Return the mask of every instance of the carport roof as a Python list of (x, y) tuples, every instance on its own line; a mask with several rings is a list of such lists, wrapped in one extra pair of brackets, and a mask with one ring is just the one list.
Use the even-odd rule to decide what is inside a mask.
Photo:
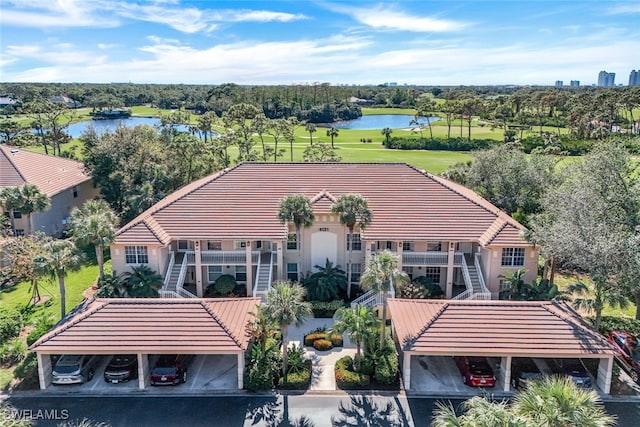
[(260, 298), (228, 298), (224, 299), (96, 299), (65, 322), (56, 327), (31, 346), (31, 350), (44, 353), (91, 354), (114, 354), (135, 353), (158, 354), (181, 353), (187, 354), (234, 353), (246, 350), (249, 338), (245, 330), (247, 323), (252, 319), (251, 312), (255, 312)]
[(525, 356), (538, 357), (562, 356), (567, 357), (596, 357), (600, 355), (613, 354), (613, 350), (605, 340), (592, 329), (578, 314), (563, 303), (543, 301), (535, 302), (505, 301), (465, 301), (449, 300), (445, 301), (402, 299), (390, 299), (388, 303), (395, 331), (403, 350), (424, 354), (441, 355)]

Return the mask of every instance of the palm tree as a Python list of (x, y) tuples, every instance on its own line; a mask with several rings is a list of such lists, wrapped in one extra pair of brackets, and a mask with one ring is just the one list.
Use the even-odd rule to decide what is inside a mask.
[(296, 232), (296, 244), (299, 252), (298, 273), (298, 278), (300, 274), (300, 265), (302, 261), (302, 255), (301, 228), (307, 228), (311, 226), (315, 219), (310, 199), (303, 195), (291, 195), (293, 196), (288, 196), (282, 200), (279, 207), (278, 218), (282, 223), (291, 223), (295, 226)]
[[(380, 253), (371, 257), (366, 268), (361, 277), (361, 286), (365, 289), (374, 291), (382, 294), (383, 309), (382, 318), (385, 323), (387, 318), (387, 297), (392, 285), (400, 287), (411, 282), (407, 274), (398, 269), (398, 256), (386, 249)], [(384, 324), (381, 329), (380, 342), (380, 349), (384, 349), (385, 333), (386, 328)]]
[(600, 398), (594, 390), (578, 388), (570, 378), (553, 376), (539, 379), (531, 382), (526, 389), (516, 395), (513, 405), (513, 412), (517, 415), (524, 417), (531, 421), (531, 425), (535, 425), (555, 427), (570, 426), (595, 427), (611, 426), (615, 425), (615, 418), (607, 414), (604, 409)]
[(435, 102), (431, 99), (428, 99), (418, 106), (415, 116), (415, 120), (418, 121), (419, 118), (425, 118), (427, 122), (427, 126), (429, 127), (430, 134), (430, 138), (433, 142), (433, 135), (432, 128), (430, 122), (430, 117), (433, 113), (436, 106)]
[(333, 127), (332, 127), (328, 129), (327, 128), (326, 135), (331, 138), (331, 147), (334, 148), (334, 137), (336, 137), (339, 135), (339, 131), (337, 128)]
[(310, 145), (313, 145), (313, 133), (316, 132), (316, 125), (312, 123), (307, 123), (305, 126), (305, 128), (309, 134), (310, 136)]
[(122, 276), (126, 291), (129, 296), (133, 298), (153, 298), (158, 296), (158, 291), (163, 285), (163, 277), (146, 265), (142, 264), (141, 265), (133, 266), (129, 272), (125, 272)]
[(359, 194), (346, 194), (340, 196), (333, 204), (331, 208), (332, 212), (338, 215), (341, 223), (347, 227), (348, 231), (348, 242), (347, 289), (347, 297), (351, 298), (352, 251), (353, 245), (353, 233), (356, 223), (362, 232), (371, 222), (373, 215), (368, 206), (367, 200)]
[(494, 427), (498, 426), (511, 427), (533, 427), (524, 417), (514, 415), (507, 401), (493, 402), (483, 397), (475, 396), (461, 404), (464, 413), (460, 415), (457, 414), (455, 409), (451, 403), (445, 404), (440, 401), (436, 402), (436, 408), (431, 424), (432, 427)]
[(101, 200), (91, 200), (86, 202), (82, 208), (74, 208), (71, 213), (70, 227), (72, 235), (76, 241), (82, 244), (93, 244), (95, 249), (97, 262), (99, 267), (99, 278), (101, 281), (104, 277), (104, 246), (114, 242), (118, 220), (116, 215), (105, 201)]
[(361, 351), (362, 343), (365, 337), (378, 326), (379, 320), (376, 318), (372, 308), (364, 306), (358, 305), (355, 307), (344, 307), (337, 310), (336, 315), (337, 320), (334, 324), (333, 331), (340, 334), (347, 332), (350, 340), (356, 343), (356, 354), (354, 360), (354, 370), (358, 373), (360, 369)]
[(66, 294), (65, 279), (69, 271), (76, 271), (80, 269), (82, 261), (81, 255), (77, 253), (76, 247), (72, 241), (68, 240), (53, 240), (45, 243), (43, 255), (39, 259), (39, 268), (48, 273), (53, 279), (57, 278), (59, 286), (61, 301), (61, 320), (66, 315)]
[(12, 234), (15, 235), (15, 212), (19, 210), (22, 205), (22, 195), (19, 187), (4, 187), (0, 192), (0, 205), (4, 206), (5, 209), (9, 214), (11, 225)]
[(283, 374), (286, 380), (288, 361), (288, 329), (289, 325), (300, 326), (312, 313), (311, 307), (309, 303), (303, 301), (305, 293), (304, 289), (299, 283), (287, 282), (276, 282), (270, 291), (268, 292), (264, 308), (268, 318), (279, 325), (282, 334)]
[(31, 214), (35, 212), (41, 212), (47, 210), (50, 206), (50, 199), (46, 194), (42, 193), (36, 185), (30, 184), (25, 184), (21, 189), (22, 198), (21, 201), (21, 205), (18, 210), (27, 215), (27, 234), (31, 234), (32, 227), (31, 220)]
[(389, 143), (389, 138), (393, 131), (391, 128), (386, 127), (381, 130), (381, 134), (385, 136), (387, 146)]
[(120, 277), (112, 273), (112, 274), (105, 276), (98, 281), (98, 290), (96, 294), (97, 297), (108, 298), (124, 298), (129, 296), (126, 289), (125, 284)]
[(314, 267), (319, 270), (305, 279), (303, 284), (307, 291), (308, 298), (312, 300), (327, 301), (338, 298), (338, 289), (347, 290), (347, 277), (344, 271), (338, 266), (334, 266), (330, 260), (326, 259), (325, 266), (315, 265)]

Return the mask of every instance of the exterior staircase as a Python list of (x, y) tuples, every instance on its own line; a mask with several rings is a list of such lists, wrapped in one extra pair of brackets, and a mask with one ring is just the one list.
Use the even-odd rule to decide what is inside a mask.
[(471, 283), (471, 287), (473, 290), (473, 294), (483, 293), (484, 291), (479, 278), (477, 269), (476, 269), (472, 255), (465, 254), (465, 259), (467, 263), (467, 268), (469, 275)]
[(260, 262), (259, 262), (256, 274), (256, 279), (253, 292), (254, 297), (261, 297), (263, 301), (264, 301), (268, 292), (271, 288), (274, 258), (275, 254), (270, 252), (260, 254)]
[(178, 283), (182, 266), (183, 261), (185, 254), (181, 252), (177, 252), (175, 255), (175, 260), (170, 272), (169, 273), (169, 277), (163, 289), (163, 290), (170, 291), (177, 293)]

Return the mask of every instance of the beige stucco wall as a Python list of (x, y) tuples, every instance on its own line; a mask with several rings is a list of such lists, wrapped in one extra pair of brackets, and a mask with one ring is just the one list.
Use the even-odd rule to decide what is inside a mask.
[[(139, 245), (147, 247), (147, 251), (149, 263), (147, 265), (153, 270), (164, 276), (168, 260), (168, 247), (163, 247), (159, 245)], [(111, 251), (112, 269), (115, 273), (119, 274), (130, 271), (135, 264), (126, 264), (125, 259), (125, 247), (130, 245), (111, 245)]]
[(520, 269), (524, 269), (526, 273), (524, 277), (525, 282), (531, 283), (537, 276), (538, 257), (539, 253), (538, 248), (533, 246), (525, 246), (525, 261), (524, 266), (505, 267), (501, 265), (503, 246), (490, 246), (481, 250), (482, 268), (485, 274), (486, 284), (489, 289), (492, 293), (493, 298), (497, 300), (500, 286), (500, 275), (508, 275)]

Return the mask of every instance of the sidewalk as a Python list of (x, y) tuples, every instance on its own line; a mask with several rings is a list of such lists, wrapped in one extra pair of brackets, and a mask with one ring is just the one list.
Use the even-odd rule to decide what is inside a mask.
[[(351, 343), (345, 333), (344, 338), (343, 347), (334, 348), (328, 351), (319, 351), (311, 347), (306, 347), (305, 356), (312, 361), (312, 377), (309, 390), (314, 391), (336, 391), (336, 387), (334, 371), (334, 366), (336, 361), (341, 358), (348, 355), (353, 357), (356, 353), (355, 344)], [(304, 346), (304, 335), (320, 327), (329, 328), (333, 327), (333, 319), (329, 318), (315, 318), (307, 320), (301, 327), (291, 327), (289, 333), (289, 345), (294, 343), (299, 346)]]

